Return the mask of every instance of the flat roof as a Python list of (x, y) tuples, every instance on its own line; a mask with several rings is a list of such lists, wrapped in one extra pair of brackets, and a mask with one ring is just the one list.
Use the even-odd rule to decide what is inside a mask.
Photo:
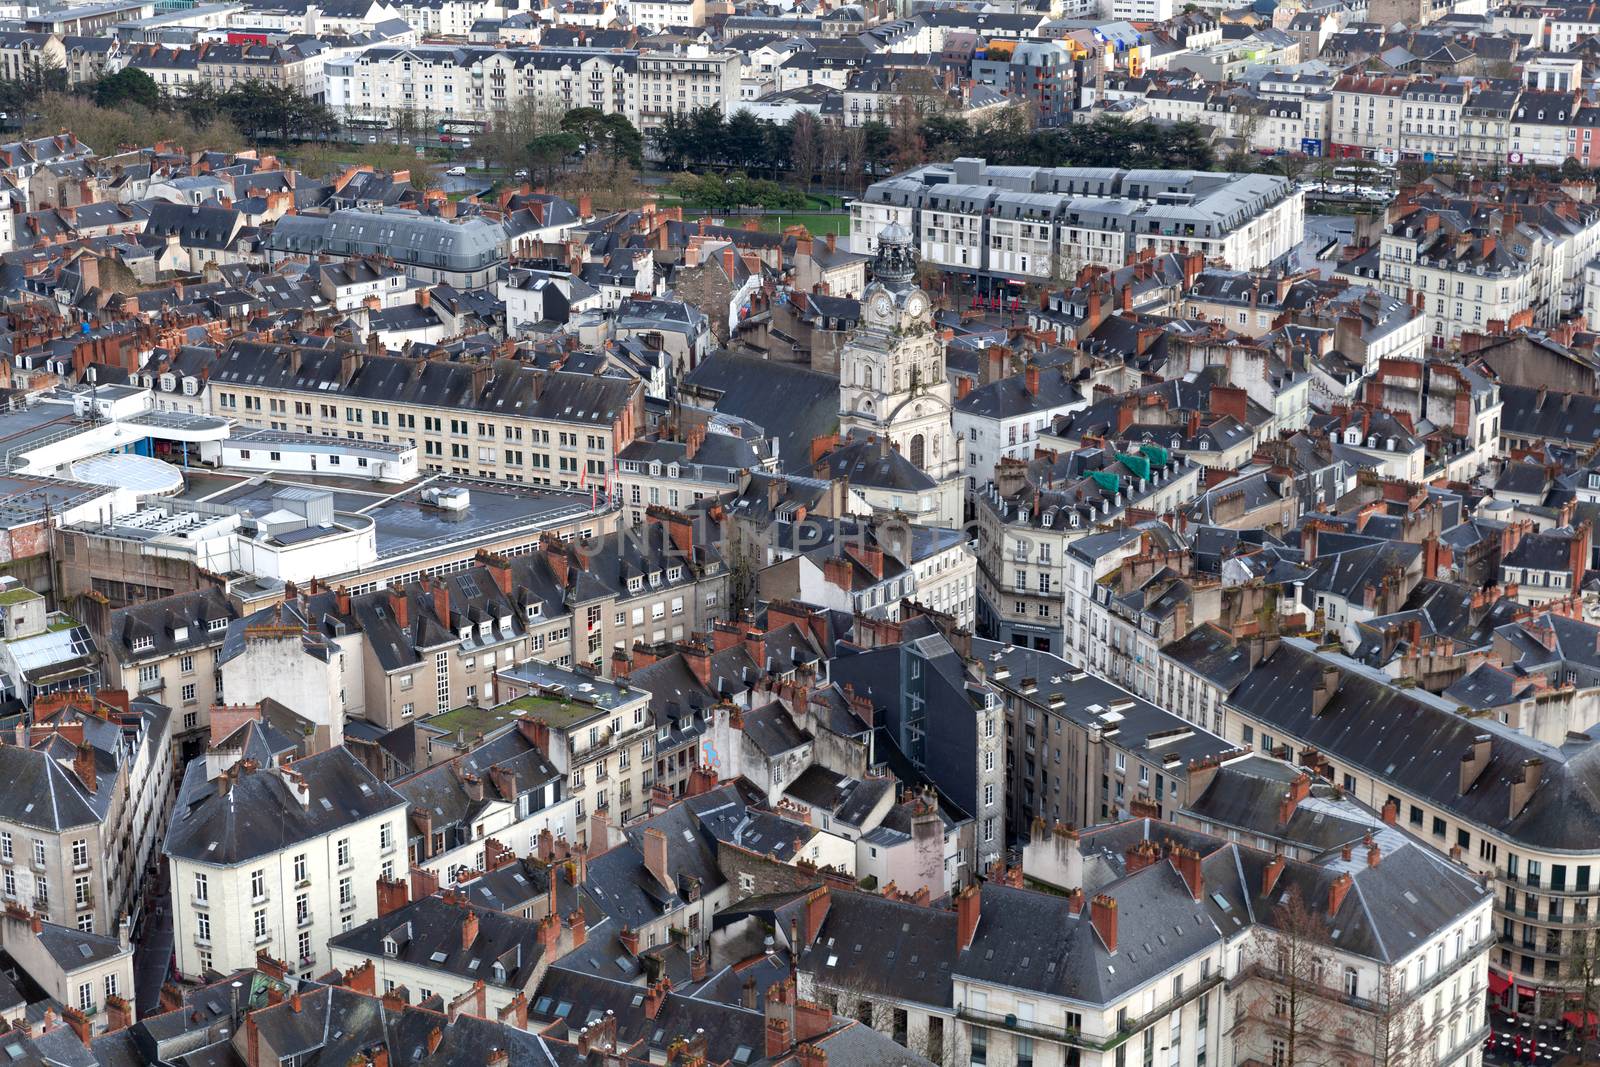
[[(526, 484), (429, 474), (400, 485), (377, 486), (369, 479), (303, 474), (226, 475), (213, 472), (197, 472), (178, 499), (258, 517), (278, 509), (275, 497), (289, 489), (331, 492), (335, 512), (373, 522), (377, 554), (381, 563), (498, 538), (515, 532), (547, 529), (591, 514), (590, 496), (583, 492)], [(459, 510), (440, 509), (423, 501), (425, 490), (463, 488), (470, 494), (468, 506)]]

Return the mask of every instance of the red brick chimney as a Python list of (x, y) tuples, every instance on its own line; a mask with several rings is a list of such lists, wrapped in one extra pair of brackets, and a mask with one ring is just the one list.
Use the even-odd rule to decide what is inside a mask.
[(1091, 900), (1090, 917), (1095, 930), (1109, 953), (1115, 954), (1117, 947), (1117, 905), (1114, 899), (1104, 894), (1099, 894)]
[(797, 999), (794, 1005), (794, 1040), (801, 1043), (811, 1041), (827, 1032), (832, 1023), (832, 1011), (824, 1005), (810, 1000)]
[(686, 665), (697, 680), (703, 685), (709, 687), (712, 682), (711, 649), (703, 643), (696, 641), (683, 644), (680, 649)]
[(402, 630), (409, 627), (409, 601), (403, 589), (392, 587), (388, 590), (389, 609), (397, 624)]
[(93, 747), (85, 743), (80, 743), (75, 750), (74, 761), (74, 772), (88, 792), (92, 794), (97, 791), (97, 778), (95, 770), (95, 759)]
[(1263, 870), (1262, 897), (1270, 897), (1286, 865), (1284, 857), (1276, 854)]
[(662, 830), (653, 827), (645, 830), (643, 837), (643, 861), (645, 869), (654, 877), (661, 886), (669, 892), (677, 892), (676, 880), (671, 876), (668, 859), (668, 843), (666, 835)]
[(377, 913), (380, 918), (409, 904), (409, 887), (405, 881), (380, 876), (377, 882)]
[(1024, 375), (1026, 392), (1031, 396), (1037, 396), (1039, 392), (1039, 369), (1036, 362), (1030, 361), (1026, 367)]
[(461, 933), (462, 949), (470, 949), (477, 939), (479, 928), (479, 921), (476, 913), (469, 910), (463, 918)]
[(1308, 774), (1302, 773), (1291, 782), (1280, 803), (1279, 816), (1279, 822), (1284, 824), (1288, 823), (1299, 803), (1310, 795), (1310, 779)]
[(1330, 919), (1337, 915), (1348, 893), (1353, 885), (1353, 881), (1349, 872), (1340, 874), (1330, 885), (1328, 899), (1328, 915)]
[(831, 906), (830, 890), (825, 885), (812, 891), (805, 902), (804, 915), (804, 944), (814, 944)]
[(658, 982), (648, 986), (644, 997), (643, 1008), (645, 1016), (650, 1019), (655, 1019), (667, 994), (671, 991), (671, 982), (669, 978), (663, 978)]
[(1571, 588), (1576, 589), (1580, 588), (1587, 569), (1590, 556), (1592, 525), (1586, 520), (1577, 526), (1569, 542), (1568, 559), (1568, 569), (1571, 576)]
[(784, 1056), (792, 1046), (791, 1028), (787, 1020), (776, 1017), (769, 1017), (766, 1021), (765, 1040), (765, 1051), (768, 1059), (777, 1060)]
[(450, 594), (448, 585), (444, 580), (435, 578), (432, 583), (431, 592), (434, 614), (440, 625), (447, 629), (451, 629)]
[(958, 936), (957, 947), (958, 951), (964, 951), (971, 946), (980, 918), (981, 894), (976, 884), (972, 884), (956, 896), (956, 903), (958, 918)]
[(1180, 847), (1173, 852), (1173, 862), (1191, 893), (1194, 901), (1202, 901), (1204, 884), (1201, 855), (1196, 849)]

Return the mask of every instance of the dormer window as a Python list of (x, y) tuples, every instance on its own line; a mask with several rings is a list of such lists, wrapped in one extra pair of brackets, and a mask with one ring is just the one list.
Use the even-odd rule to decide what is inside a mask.
[(473, 628), (469, 625), (460, 628), (458, 632), (459, 638), (464, 641), (470, 639), (473, 635)]
[(643, 580), (641, 576), (633, 576), (628, 579), (627, 586), (629, 592), (636, 593), (642, 591)]
[(681, 580), (683, 573), (681, 566), (672, 566), (667, 571), (667, 581), (674, 582)]
[(176, 383), (176, 377), (170, 373), (161, 375), (160, 380), (160, 387), (162, 391), (167, 392), (175, 391)]
[(661, 571), (651, 571), (648, 576), (649, 584), (653, 587), (659, 585), (661, 581)]
[(386, 957), (393, 958), (397, 956), (398, 952), (398, 947), (396, 942), (392, 938), (386, 937), (383, 940), (383, 950)]
[(131, 643), (132, 650), (137, 652), (153, 649), (153, 637), (147, 635), (135, 636)]
[(226, 617), (209, 620), (207, 624), (207, 631), (212, 633), (222, 631), (226, 629), (228, 625), (228, 620)]
[(495, 981), (504, 983), (507, 979), (507, 972), (503, 963), (496, 961), (493, 968)]
[(189, 636), (189, 629), (185, 624), (175, 627), (173, 635), (174, 641), (178, 642), (182, 642), (187, 640)]
[(198, 391), (198, 382), (196, 378), (188, 377), (183, 380), (183, 394), (191, 396), (196, 395)]
[(542, 603), (530, 603), (526, 608), (525, 614), (527, 619), (532, 620), (542, 617)]
[(489, 637), (491, 630), (491, 623), (486, 620), (479, 624), (477, 629), (479, 637)]

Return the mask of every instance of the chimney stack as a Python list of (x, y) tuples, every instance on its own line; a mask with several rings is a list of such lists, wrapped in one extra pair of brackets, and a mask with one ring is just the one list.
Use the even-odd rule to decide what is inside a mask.
[(1096, 932), (1109, 954), (1115, 954), (1117, 949), (1117, 905), (1115, 900), (1106, 894), (1099, 894), (1092, 899), (1090, 909), (1090, 918)]
[(981, 895), (978, 885), (972, 884), (956, 896), (956, 903), (958, 918), (958, 932), (957, 951), (964, 951), (971, 946), (980, 919)]

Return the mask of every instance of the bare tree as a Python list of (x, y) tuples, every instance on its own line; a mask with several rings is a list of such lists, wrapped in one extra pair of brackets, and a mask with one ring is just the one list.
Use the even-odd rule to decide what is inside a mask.
[(1600, 1016), (1600, 929), (1586, 928), (1572, 931), (1567, 936), (1563, 961), (1569, 988), (1576, 988), (1575, 1003), (1569, 1001), (1581, 1017), (1576, 1049), (1580, 1063), (1594, 1062), (1600, 1055), (1596, 1048), (1592, 1019)]
[(1408, 997), (1403, 972), (1397, 965), (1384, 968), (1374, 1000), (1375, 1008), (1371, 1017), (1371, 1062), (1374, 1067), (1432, 1067), (1436, 1059), (1435, 1031), (1427, 1025), (1420, 998)]
[(816, 118), (811, 112), (802, 110), (793, 117), (790, 156), (795, 174), (801, 181), (805, 189), (809, 189), (822, 158), (823, 146), (823, 133)]
[(828, 149), (824, 158), (837, 161), (845, 184), (849, 187), (854, 187), (864, 179), (863, 171), (866, 149), (863, 131), (859, 128), (836, 126), (827, 128), (825, 139)]
[(1305, 901), (1298, 887), (1291, 887), (1285, 899), (1275, 907), (1271, 922), (1260, 927), (1248, 947), (1250, 980), (1241, 989), (1232, 1029), (1235, 1045), (1277, 1041), (1283, 1045), (1282, 1057), (1263, 1054), (1256, 1058), (1290, 1067), (1330, 1067), (1339, 1060), (1329, 1055), (1329, 1046), (1336, 1038), (1341, 1015), (1336, 1009), (1336, 977), (1327, 973), (1333, 943), (1325, 919), (1315, 907)]
[(909, 95), (902, 95), (893, 104), (887, 116), (887, 123), (891, 131), (891, 152), (896, 171), (908, 170), (924, 162), (926, 154), (925, 142), (922, 134), (923, 112), (916, 99)]

